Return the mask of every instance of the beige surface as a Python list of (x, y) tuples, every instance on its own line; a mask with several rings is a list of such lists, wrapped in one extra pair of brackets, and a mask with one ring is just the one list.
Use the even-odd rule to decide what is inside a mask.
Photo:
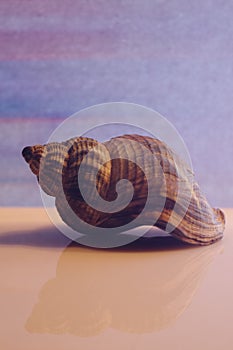
[(185, 246), (171, 238), (153, 238), (149, 240), (135, 243), (127, 247), (111, 250), (100, 250), (74, 245), (54, 228), (42, 208), (1, 208), (0, 216), (0, 349), (9, 350), (26, 349), (76, 349), (149, 349), (232, 349), (233, 339), (233, 276), (232, 272), (233, 258), (233, 209), (224, 210), (227, 216), (227, 225), (224, 240), (208, 247), (191, 247)]

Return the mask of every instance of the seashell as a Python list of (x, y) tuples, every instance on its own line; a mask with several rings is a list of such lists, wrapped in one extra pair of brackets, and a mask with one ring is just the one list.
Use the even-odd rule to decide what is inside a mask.
[[(143, 225), (153, 225), (166, 231), (179, 240), (192, 244), (207, 245), (215, 242), (222, 238), (225, 225), (224, 213), (219, 209), (212, 208), (205, 197), (201, 192), (188, 165), (164, 143), (158, 139), (139, 135), (123, 135), (102, 143), (90, 138), (78, 137), (60, 143), (56, 142), (24, 148), (22, 154), (32, 171), (37, 177), (41, 188), (48, 194), (56, 198), (56, 207), (63, 221), (77, 231), (86, 233), (87, 224), (97, 228), (118, 228), (120, 233), (128, 224), (131, 228)], [(80, 188), (79, 173), (83, 174), (81, 183), (84, 188), (84, 193)], [(82, 223), (77, 226), (76, 219), (81, 218)], [(88, 194), (86, 202), (84, 194)]]

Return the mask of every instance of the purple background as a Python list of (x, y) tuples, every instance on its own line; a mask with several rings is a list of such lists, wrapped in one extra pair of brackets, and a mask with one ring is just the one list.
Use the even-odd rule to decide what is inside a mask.
[(182, 136), (190, 152), (197, 180), (213, 206), (233, 206), (233, 188), (232, 184), (233, 168), (232, 162), (233, 134), (233, 4), (231, 0), (226, 1), (146, 0), (103, 1), (97, 0), (57, 1), (1, 0), (0, 5), (0, 159), (1, 163), (0, 186), (1, 194), (0, 205), (24, 206), (31, 205), (42, 205), (36, 180), (29, 171), (20, 154), (23, 146), (38, 143), (45, 143), (53, 129), (63, 120), (76, 111), (94, 104), (113, 101), (126, 101), (144, 105), (158, 111), (174, 124)]

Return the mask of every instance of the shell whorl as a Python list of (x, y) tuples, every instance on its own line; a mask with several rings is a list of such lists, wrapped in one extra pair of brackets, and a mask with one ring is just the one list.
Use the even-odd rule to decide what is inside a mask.
[[(152, 180), (152, 196), (154, 202), (141, 217), (137, 225), (151, 225), (151, 220), (155, 222), (154, 225), (170, 233), (175, 237), (187, 243), (205, 245), (210, 244), (222, 238), (225, 225), (224, 213), (219, 209), (213, 209), (201, 192), (192, 172), (184, 161), (179, 158), (166, 144), (159, 140), (147, 136), (133, 135), (123, 135), (102, 143), (93, 139), (82, 137), (74, 138), (62, 143), (52, 143), (44, 145), (43, 154), (40, 161), (40, 168), (39, 181), (43, 190), (56, 198), (56, 207), (64, 222), (76, 230), (75, 222), (75, 216), (95, 227), (113, 228), (122, 226), (132, 221), (142, 213), (148, 199), (149, 184)], [(89, 197), (95, 199), (95, 190), (107, 205), (117, 198), (116, 187), (120, 180), (125, 179), (133, 185), (133, 193), (132, 200), (122, 209), (107, 213), (103, 208), (99, 210), (87, 203), (80, 190), (78, 174), (83, 161), (88, 154), (88, 159), (83, 179), (89, 193)], [(68, 206), (73, 210), (73, 216), (67, 215)], [(164, 203), (163, 210), (159, 212), (159, 201)], [(129, 154), (131, 158), (122, 157), (122, 154)], [(151, 162), (151, 155), (155, 158), (157, 162)], [(129, 187), (125, 187), (125, 196), (129, 191)], [(95, 185), (91, 189), (90, 178)], [(144, 169), (137, 163), (144, 164)], [(135, 162), (130, 160), (135, 158)]]

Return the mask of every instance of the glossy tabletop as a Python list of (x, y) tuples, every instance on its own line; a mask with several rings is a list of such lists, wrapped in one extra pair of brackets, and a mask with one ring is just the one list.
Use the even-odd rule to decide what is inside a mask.
[(54, 349), (58, 350), (121, 349), (164, 349), (212, 349), (232, 350), (233, 338), (233, 209), (226, 209), (227, 226), (223, 240), (213, 245), (205, 247), (194, 247), (182, 244), (171, 237), (156, 237), (144, 238), (124, 247), (112, 249), (93, 249), (73, 243), (54, 227), (43, 208), (0, 208), (0, 349), (9, 350), (29, 350)]

